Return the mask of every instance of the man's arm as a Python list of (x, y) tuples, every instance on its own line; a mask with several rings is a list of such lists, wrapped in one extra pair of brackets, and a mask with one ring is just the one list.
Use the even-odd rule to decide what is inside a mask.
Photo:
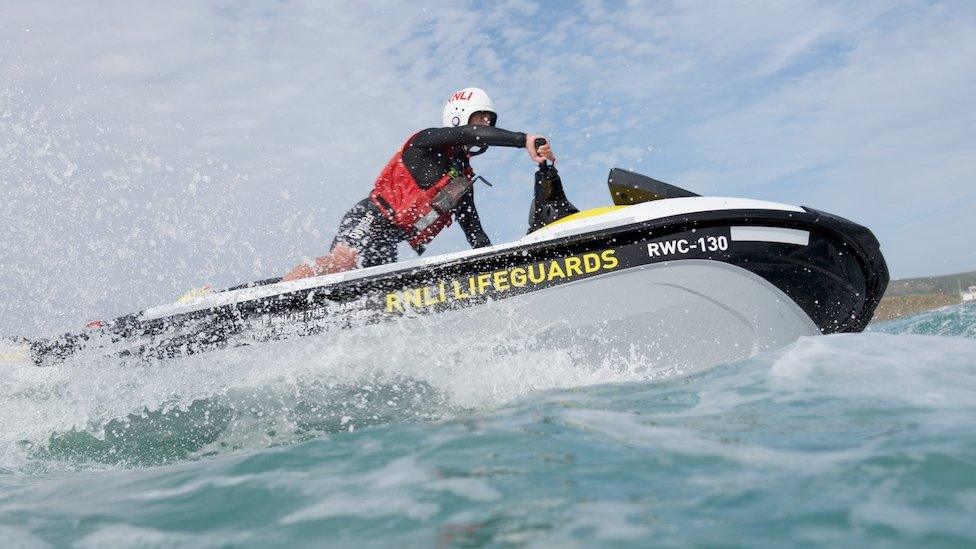
[(514, 147), (526, 147), (526, 133), (513, 132), (487, 125), (468, 125), (467, 126), (436, 128), (430, 128), (422, 131), (411, 141), (411, 145), (428, 148), (440, 148), (464, 145), (472, 146), (478, 145)]
[(458, 205), (454, 208), (453, 212), (467, 239), (472, 248), (478, 248), (492, 245), (482, 226), (480, 219), (475, 206), (473, 189), (471, 189), (463, 195)]

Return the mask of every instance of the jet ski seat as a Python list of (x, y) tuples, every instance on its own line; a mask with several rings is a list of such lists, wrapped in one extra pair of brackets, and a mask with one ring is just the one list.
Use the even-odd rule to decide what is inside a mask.
[(700, 195), (679, 187), (665, 183), (644, 175), (617, 168), (611, 168), (608, 178), (608, 185), (614, 205), (623, 206), (656, 200), (687, 197), (696, 197)]

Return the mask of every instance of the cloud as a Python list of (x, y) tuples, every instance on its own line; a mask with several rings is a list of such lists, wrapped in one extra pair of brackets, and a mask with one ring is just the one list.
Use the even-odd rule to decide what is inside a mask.
[(948, 264), (953, 269), (973, 268), (972, 257), (952, 252), (949, 241), (964, 249), (964, 233), (976, 227), (963, 219), (963, 226), (942, 227), (942, 243), (932, 247), (928, 230), (925, 237), (902, 222), (918, 217), (933, 218), (962, 203), (974, 207), (973, 178), (976, 173), (971, 154), (976, 140), (970, 130), (976, 122), (976, 112), (963, 99), (976, 81), (976, 37), (971, 20), (957, 19), (939, 9), (911, 14), (911, 24), (888, 23), (863, 31), (847, 47), (842, 62), (818, 67), (787, 81), (748, 104), (683, 129), (680, 142), (717, 166), (706, 177), (715, 189), (730, 194), (742, 187), (751, 193), (772, 191), (784, 200), (813, 205), (857, 219), (875, 229), (884, 245), (895, 274), (923, 274), (930, 265)]
[[(323, 252), (343, 211), (366, 194), (377, 172), (395, 148), (416, 129), (439, 123), (441, 101), (458, 86), (479, 85), (492, 92), (504, 128), (547, 133), (554, 143), (568, 191), (580, 207), (606, 203), (605, 174), (615, 162), (696, 190), (809, 204), (865, 222), (880, 236), (896, 276), (974, 267), (966, 236), (976, 228), (971, 212), (974, 142), (971, 91), (976, 85), (976, 7), (956, 2), (806, 2), (754, 3), (626, 2), (535, 3), (518, 1), (364, 5), (336, 2), (103, 2), (79, 6), (40, 1), (6, 5), (0, 25), (0, 256), (0, 284), (12, 297), (0, 309), (0, 334), (60, 328), (91, 316), (111, 316), (168, 300), (190, 286), (207, 281), (222, 285), (280, 274), (301, 258)], [(533, 167), (521, 150), (494, 150), (476, 160), (475, 168), (495, 183), (494, 189), (478, 188), (479, 211), (496, 243), (523, 234)], [(461, 232), (452, 228), (428, 253), (464, 248)]]

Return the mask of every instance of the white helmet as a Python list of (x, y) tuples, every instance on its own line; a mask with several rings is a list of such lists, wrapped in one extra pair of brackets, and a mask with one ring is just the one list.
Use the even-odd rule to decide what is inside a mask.
[(476, 87), (467, 87), (452, 94), (444, 107), (443, 114), (443, 127), (453, 127), (467, 125), (471, 115), (477, 112), (486, 112), (491, 113), (491, 125), (494, 126), (497, 119), (497, 113), (493, 103), (486, 93), (481, 89)]

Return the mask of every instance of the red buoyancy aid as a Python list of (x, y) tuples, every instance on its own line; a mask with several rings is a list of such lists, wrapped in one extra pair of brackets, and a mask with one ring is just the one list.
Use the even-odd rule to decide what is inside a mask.
[[(382, 170), (369, 197), (391, 222), (410, 236), (409, 243), (418, 254), (423, 252), (424, 246), (452, 222), (452, 212), (439, 212), (432, 207), (433, 198), (451, 181), (451, 176), (446, 173), (432, 187), (425, 189), (420, 187), (403, 162), (403, 151), (414, 137), (413, 135), (393, 156)], [(466, 176), (471, 177), (471, 169), (466, 167)]]

